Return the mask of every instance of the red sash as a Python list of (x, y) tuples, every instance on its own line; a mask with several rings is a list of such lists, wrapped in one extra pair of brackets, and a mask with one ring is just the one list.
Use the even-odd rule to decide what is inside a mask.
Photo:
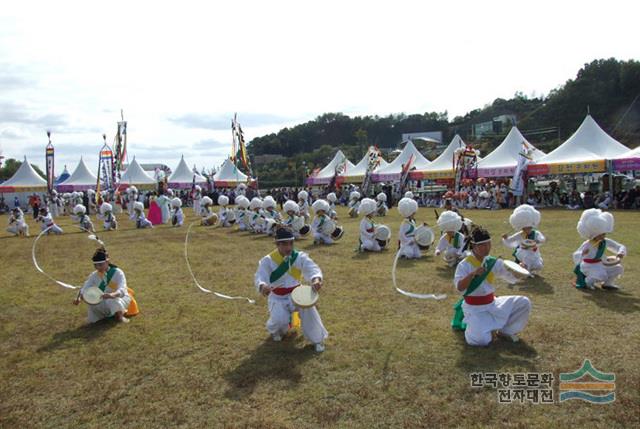
[(464, 299), (467, 304), (472, 305), (484, 305), (492, 303), (494, 301), (495, 297), (493, 293), (491, 293), (491, 294), (483, 296), (464, 296)]

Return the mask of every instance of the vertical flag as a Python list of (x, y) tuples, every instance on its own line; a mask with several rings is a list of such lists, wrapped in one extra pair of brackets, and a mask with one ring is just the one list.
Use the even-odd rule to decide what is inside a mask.
[(127, 134), (127, 123), (124, 119), (123, 112), (121, 109), (121, 121), (117, 122), (117, 131), (114, 140), (114, 179), (117, 185), (120, 183), (121, 173), (126, 156)]
[(47, 130), (48, 144), (46, 147), (46, 164), (47, 186), (49, 194), (51, 194), (53, 190), (54, 180), (54, 148), (51, 141), (51, 132)]
[(102, 200), (101, 195), (101, 191), (113, 191), (115, 171), (114, 166), (113, 152), (106, 142), (106, 135), (103, 133), (103, 139), (104, 143), (100, 151), (99, 157), (98, 174), (96, 194), (96, 200), (97, 204), (100, 204)]
[(511, 183), (511, 189), (514, 196), (521, 196), (524, 194), (525, 186), (525, 182), (527, 171), (527, 167), (531, 160), (531, 154), (532, 150), (530, 146), (523, 140), (521, 150), (518, 154), (518, 160)]
[(413, 153), (404, 165), (403, 163), (400, 181), (400, 194), (403, 195), (404, 193), (404, 189), (408, 180), (409, 174), (410, 171), (412, 166), (415, 159), (415, 155)]
[(368, 189), (370, 185), (371, 181), (371, 176), (373, 172), (379, 165), (382, 159), (381, 154), (378, 148), (374, 146), (369, 146), (367, 153), (367, 166), (363, 180), (362, 186), (362, 190), (365, 195), (369, 194), (368, 193)]

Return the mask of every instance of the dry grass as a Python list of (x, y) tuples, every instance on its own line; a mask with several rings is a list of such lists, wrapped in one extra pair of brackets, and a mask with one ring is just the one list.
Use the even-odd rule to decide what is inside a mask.
[[(534, 303), (532, 317), (519, 345), (500, 341), (485, 349), (470, 348), (449, 326), (453, 302), (452, 271), (432, 255), (417, 262), (400, 262), (398, 276), (405, 287), (414, 292), (438, 291), (450, 294), (444, 302), (410, 300), (393, 291), (389, 275), (394, 253), (358, 254), (354, 252), (358, 223), (340, 210), (347, 234), (337, 246), (313, 247), (309, 239), (297, 243), (299, 248), (309, 252), (324, 270), (326, 284), (318, 307), (330, 334), (325, 353), (318, 355), (300, 338), (288, 338), (282, 343), (271, 343), (264, 328), (268, 310), (262, 298), (253, 306), (243, 302), (227, 302), (199, 292), (191, 282), (182, 255), (186, 227), (136, 231), (124, 218), (122, 231), (103, 233), (115, 263), (123, 268), (141, 306), (141, 315), (125, 326), (107, 322), (85, 327), (86, 308), (70, 305), (75, 293), (56, 286), (34, 270), (30, 257), (32, 239), (18, 239), (1, 232), (0, 349), (0, 427), (409, 427), (474, 426), (637, 427), (640, 410), (640, 366), (638, 362), (640, 291), (635, 280), (640, 274), (640, 217), (637, 212), (617, 212), (614, 237), (629, 247), (621, 293), (581, 292), (570, 287), (572, 265), (569, 254), (581, 243), (575, 229), (579, 212), (543, 211), (542, 229), (550, 241), (542, 250), (546, 265), (543, 277), (512, 288), (501, 286), (498, 294), (527, 294)], [(551, 405), (498, 405), (494, 389), (470, 389), (469, 372), (559, 372), (576, 370), (587, 357), (599, 370), (616, 373), (616, 402), (610, 405), (593, 405), (574, 401)], [(195, 273), (205, 287), (231, 294), (256, 296), (252, 285), (257, 260), (273, 248), (271, 239), (236, 231), (195, 227), (189, 248)], [(59, 279), (79, 285), (91, 270), (92, 243), (63, 219), (59, 221), (66, 235), (42, 237), (37, 254), (42, 267)], [(508, 211), (467, 213), (497, 235), (508, 231)], [(395, 208), (386, 220), (396, 236), (400, 221)], [(433, 222), (432, 210), (421, 209), (418, 218)], [(500, 245), (494, 244), (493, 255), (510, 254)]]

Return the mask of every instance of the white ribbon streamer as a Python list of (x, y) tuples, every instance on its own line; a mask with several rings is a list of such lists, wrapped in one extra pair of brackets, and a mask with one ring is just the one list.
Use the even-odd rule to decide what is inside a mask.
[(392, 274), (393, 285), (397, 292), (403, 295), (411, 298), (422, 299), (427, 299), (442, 300), (448, 296), (444, 294), (419, 294), (405, 291), (397, 287), (396, 280), (396, 272), (397, 262), (400, 256), (400, 251), (399, 249), (396, 255), (394, 261), (391, 274)]
[(73, 285), (68, 284), (61, 281), (57, 280), (47, 273), (38, 265), (35, 252), (36, 245), (41, 236), (48, 232), (52, 227), (52, 226), (43, 230), (36, 238), (32, 246), (32, 258), (35, 268), (41, 273), (59, 285), (66, 288), (73, 289), (78, 289), (78, 287)]
[(200, 285), (195, 276), (190, 265), (188, 257), (188, 242), (189, 236), (192, 226), (200, 221), (195, 221), (190, 224), (187, 231), (185, 238), (184, 255), (186, 264), (189, 272), (192, 278), (194, 283), (201, 292), (212, 294), (220, 298), (230, 300), (245, 300), (251, 304), (255, 304), (255, 300), (245, 297), (238, 296), (234, 297), (222, 294), (205, 288)]

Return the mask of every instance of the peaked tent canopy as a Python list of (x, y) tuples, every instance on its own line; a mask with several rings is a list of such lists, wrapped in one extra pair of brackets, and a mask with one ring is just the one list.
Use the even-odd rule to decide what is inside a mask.
[(58, 185), (62, 183), (70, 177), (70, 173), (69, 173), (66, 165), (65, 164), (63, 172), (55, 181), (55, 185)]
[(234, 187), (241, 183), (247, 183), (249, 179), (247, 175), (241, 172), (233, 163), (229, 157), (223, 163), (219, 170), (215, 173), (214, 178), (214, 185), (217, 187)]
[(545, 174), (558, 174), (598, 172), (606, 171), (605, 160), (614, 158), (628, 152), (629, 149), (604, 132), (589, 113), (571, 137), (550, 153), (536, 161), (534, 165), (529, 166), (528, 173), (536, 175)]
[(207, 179), (197, 173), (195, 173), (188, 167), (183, 155), (182, 154), (180, 162), (174, 171), (168, 179), (168, 184), (170, 188), (181, 188), (185, 189), (191, 187), (194, 181), (194, 175), (195, 177), (195, 184), (202, 184), (207, 182)]
[(525, 138), (514, 125), (500, 145), (485, 157), (478, 162), (478, 176), (483, 177), (505, 177), (513, 175), (518, 161), (519, 154), (522, 150), (523, 142), (530, 146), (532, 150), (532, 159), (535, 161), (543, 157), (545, 153), (539, 150), (525, 139)]
[(11, 178), (0, 184), (0, 192), (19, 192), (42, 191), (47, 189), (47, 183), (33, 168), (28, 162), (25, 155), (23, 162)]
[(447, 179), (454, 178), (454, 163), (453, 165), (455, 150), (466, 147), (466, 145), (460, 136), (457, 133), (452, 140), (442, 153), (435, 159), (423, 170), (415, 173), (416, 177), (419, 173), (422, 179)]
[(342, 151), (338, 150), (331, 161), (321, 170), (314, 176), (307, 179), (307, 185), (316, 185), (329, 184), (336, 174), (335, 173), (336, 167), (342, 163), (346, 161), (346, 168), (342, 175), (346, 174), (355, 167), (346, 157)]
[(134, 156), (126, 171), (122, 174), (120, 182), (120, 189), (126, 188), (133, 185), (137, 187), (148, 188), (153, 188), (156, 184), (156, 180), (147, 174), (139, 164)]
[[(348, 183), (355, 183), (362, 182), (366, 173), (368, 166), (368, 151), (359, 162), (352, 168), (347, 170), (344, 175), (344, 181)], [(378, 169), (388, 166), (386, 165), (390, 164), (381, 157), (379, 159), (380, 161), (378, 167), (376, 167), (372, 173), (373, 175)]]
[(378, 182), (382, 181), (397, 180), (401, 179), (403, 165), (408, 162), (413, 154), (414, 159), (410, 169), (413, 170), (421, 171), (427, 168), (430, 163), (417, 149), (411, 141), (408, 141), (402, 151), (397, 158), (387, 165), (383, 167), (379, 167), (373, 175), (373, 180)]
[(96, 189), (97, 178), (94, 174), (90, 172), (82, 157), (81, 157), (77, 167), (68, 179), (56, 186), (56, 189), (61, 192), (81, 191), (89, 189)]
[(623, 171), (640, 170), (640, 145), (634, 149), (630, 150), (627, 152), (613, 159), (613, 169), (616, 171)]

